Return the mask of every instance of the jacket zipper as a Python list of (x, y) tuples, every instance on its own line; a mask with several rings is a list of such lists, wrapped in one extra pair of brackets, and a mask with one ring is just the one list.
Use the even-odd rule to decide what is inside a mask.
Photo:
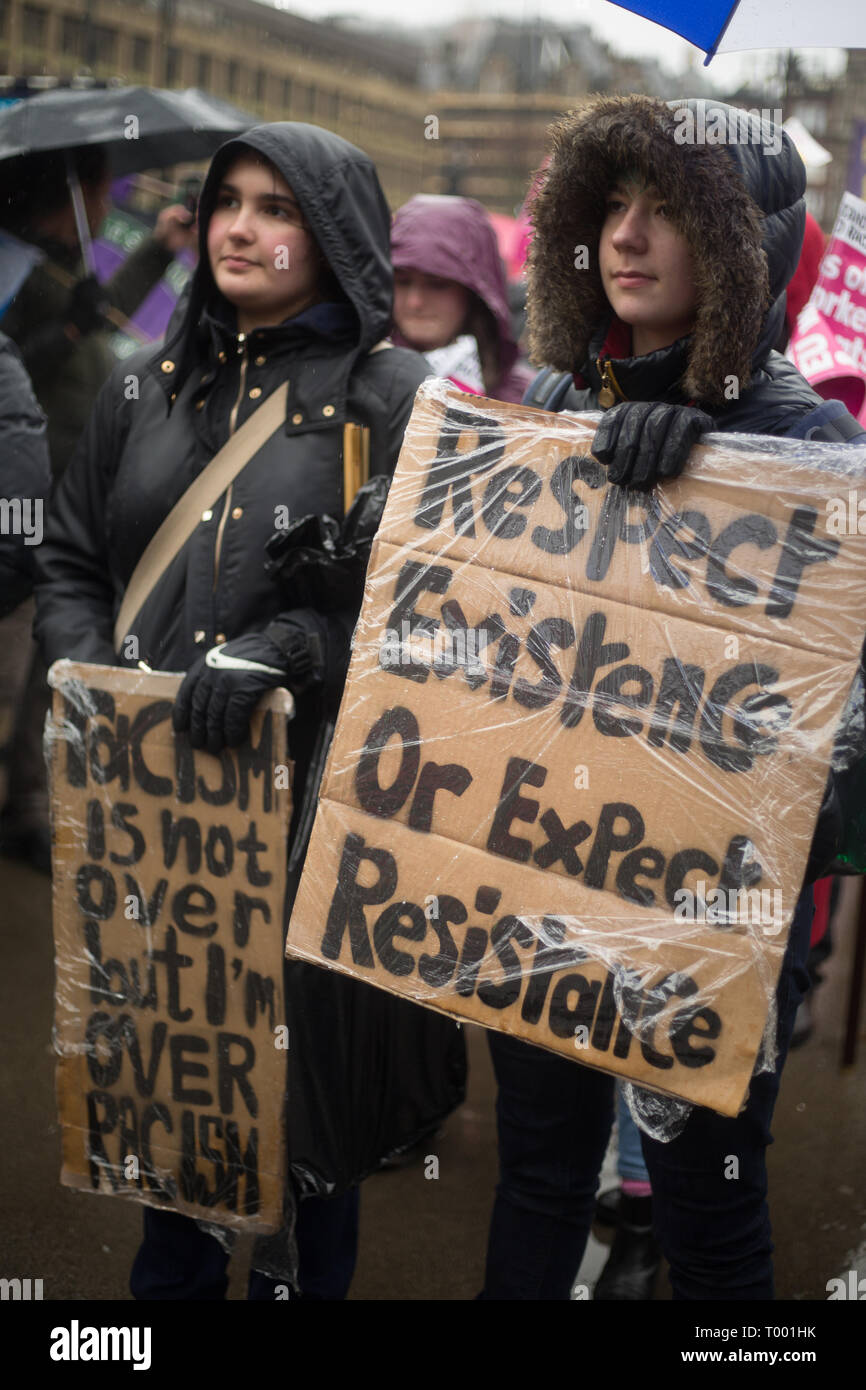
[(609, 359), (597, 359), (597, 366), (600, 372), (602, 381), (602, 387), (599, 393), (599, 403), (606, 409), (613, 405), (618, 399), (622, 401), (626, 399), (617, 382)]
[[(245, 334), (238, 334), (238, 342), (241, 347), (242, 357), (238, 395), (230, 413), (229, 424), (229, 439), (236, 431), (237, 418), (246, 383), (248, 362), (248, 342)], [(216, 593), (220, 559), (224, 533), (232, 501), (233, 483), (227, 489), (225, 501), (218, 527), (215, 545), (213, 585), (213, 592)]]

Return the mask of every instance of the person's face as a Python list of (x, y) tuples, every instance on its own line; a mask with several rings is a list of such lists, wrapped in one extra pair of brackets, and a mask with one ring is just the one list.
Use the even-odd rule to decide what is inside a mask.
[(643, 188), (634, 182), (622, 181), (610, 192), (599, 244), (600, 271), (605, 293), (616, 315), (633, 328), (633, 353), (638, 356), (667, 346), (692, 331), (698, 304), (692, 253), (683, 235), (670, 222), (666, 207), (654, 188)]
[(398, 330), (410, 345), (417, 350), (423, 352), (447, 346), (458, 336), (466, 319), (469, 307), (469, 291), (458, 283), (408, 268), (396, 268), (395, 272), (394, 317)]
[(256, 327), (279, 324), (318, 301), (322, 258), (289, 186), (273, 166), (252, 156), (242, 156), (227, 169), (217, 194), (215, 206), (207, 230), (208, 255), (215, 282), (226, 299), (236, 307), (239, 332), (247, 332)]

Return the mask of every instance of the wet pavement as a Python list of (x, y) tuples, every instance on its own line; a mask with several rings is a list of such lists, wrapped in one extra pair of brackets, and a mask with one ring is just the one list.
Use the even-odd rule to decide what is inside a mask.
[[(76, 1192), (60, 1186), (60, 1139), (54, 1095), (54, 1056), (51, 1044), (53, 969), (49, 881), (27, 868), (0, 858), (0, 1108), (3, 1138), (0, 1170), (0, 1277), (42, 1278), (45, 1299), (128, 1299), (128, 1273), (139, 1238), (140, 1214), (134, 1203)], [(814, 1004), (815, 1034), (788, 1062), (777, 1107), (769, 1168), (779, 1298), (825, 1301), (828, 1281), (853, 1269), (866, 1275), (866, 1021), (862, 1020), (856, 1066), (843, 1071), (840, 1062), (854, 934), (853, 881), (848, 882), (835, 926), (836, 945)], [(433, 1167), (422, 1162), (372, 1177), (363, 1185), (360, 1258), (350, 1298), (358, 1300), (469, 1300), (481, 1288), (487, 1228), (496, 1178), (493, 1076), (483, 1031), (468, 1029), (471, 1074), (468, 1100), (429, 1147), (438, 1159), (439, 1178), (424, 1176)], [(232, 1263), (231, 1298), (243, 1298), (249, 1242), (241, 1242)], [(578, 1278), (592, 1285), (606, 1257), (606, 1248), (593, 1238)], [(661, 1273), (656, 1297), (669, 1299), (667, 1280)]]

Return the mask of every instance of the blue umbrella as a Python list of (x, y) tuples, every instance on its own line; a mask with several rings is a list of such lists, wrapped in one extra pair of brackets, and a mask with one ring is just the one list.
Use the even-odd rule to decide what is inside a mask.
[(733, 0), (671, 0), (609, 0), (617, 5), (660, 25), (679, 35), (706, 53), (705, 66), (718, 54), (764, 48), (866, 47), (866, 7), (861, 0), (823, 0), (819, 5), (813, 0)]

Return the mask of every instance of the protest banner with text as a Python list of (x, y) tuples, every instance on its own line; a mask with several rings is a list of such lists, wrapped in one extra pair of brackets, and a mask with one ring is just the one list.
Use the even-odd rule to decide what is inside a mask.
[(789, 345), (788, 354), (798, 369), (824, 399), (840, 399), (861, 424), (866, 424), (866, 201), (847, 191), (842, 198), (834, 228), (822, 260), (819, 275), (808, 302), (800, 313)]
[(49, 735), (52, 808), (57, 1080), (63, 1151), (63, 1184), (113, 1194), (258, 1233), (282, 1226), (285, 1161), (286, 1030), (282, 971), (286, 850), (290, 797), (286, 744), (287, 692), (274, 692), (259, 706), (246, 744), (213, 757), (172, 732), (171, 710), (181, 677), (61, 661), (49, 673), (54, 693)]
[(685, 475), (645, 494), (608, 486), (605, 469), (589, 455), (593, 423), (459, 395), (441, 382), (426, 382), (418, 394), (373, 556), (348, 679), (304, 874), (289, 928), (287, 949), (453, 1015), (485, 1024), (670, 1094), (737, 1114), (762, 1041), (834, 746), (852, 690), (866, 627), (866, 537), (828, 535), (824, 501), (866, 471), (866, 454), (825, 447), (731, 437), (694, 449)]

